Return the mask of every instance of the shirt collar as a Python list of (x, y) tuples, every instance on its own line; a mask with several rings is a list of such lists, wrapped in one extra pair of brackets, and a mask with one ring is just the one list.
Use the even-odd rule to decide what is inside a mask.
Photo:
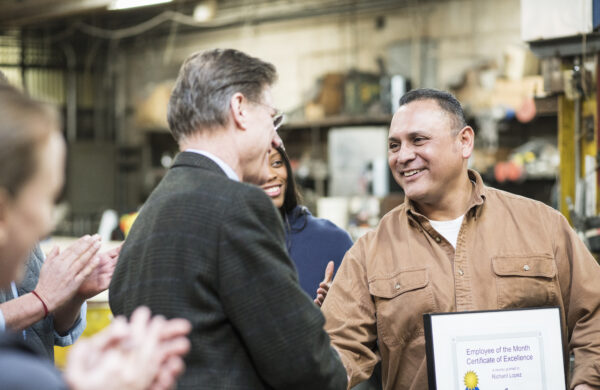
[[(479, 173), (470, 169), (468, 171), (468, 176), (474, 187), (466, 215), (470, 214), (477, 219), (481, 214), (482, 206), (485, 200), (485, 186)], [(407, 198), (407, 212), (417, 220), (426, 219), (426, 218), (416, 210), (414, 202)]]
[(190, 152), (199, 154), (204, 156), (210, 159), (218, 165), (225, 173), (230, 179), (236, 181), (240, 181), (238, 176), (233, 169), (222, 160), (213, 154), (206, 151), (194, 149), (186, 149), (185, 152)]

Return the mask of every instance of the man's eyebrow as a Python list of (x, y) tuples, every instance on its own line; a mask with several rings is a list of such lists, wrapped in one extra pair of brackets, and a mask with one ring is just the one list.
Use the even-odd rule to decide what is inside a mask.
[[(416, 130), (417, 131), (412, 131), (407, 134), (408, 139), (409, 138), (412, 138), (416, 136), (427, 136), (428, 134), (428, 133), (424, 131)], [(388, 141), (391, 141), (400, 142), (400, 140), (398, 138), (391, 136), (389, 138), (388, 136)]]

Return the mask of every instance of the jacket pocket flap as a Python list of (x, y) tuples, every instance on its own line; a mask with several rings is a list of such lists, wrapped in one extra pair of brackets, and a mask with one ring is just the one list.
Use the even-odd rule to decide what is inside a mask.
[(513, 276), (536, 277), (540, 277), (553, 278), (556, 273), (554, 259), (547, 255), (532, 255), (530, 256), (508, 256), (492, 257), (492, 263), (493, 271), (499, 276)]
[(426, 268), (418, 269), (404, 270), (388, 277), (376, 277), (369, 281), (369, 290), (371, 295), (383, 298), (393, 298), (405, 292), (422, 288), (428, 285), (428, 273)]

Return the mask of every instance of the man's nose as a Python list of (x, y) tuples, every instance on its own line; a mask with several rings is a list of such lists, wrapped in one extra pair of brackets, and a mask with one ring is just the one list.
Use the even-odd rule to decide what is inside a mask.
[(415, 157), (414, 149), (409, 146), (402, 145), (397, 153), (398, 164), (399, 163), (405, 163), (410, 161), (414, 159)]

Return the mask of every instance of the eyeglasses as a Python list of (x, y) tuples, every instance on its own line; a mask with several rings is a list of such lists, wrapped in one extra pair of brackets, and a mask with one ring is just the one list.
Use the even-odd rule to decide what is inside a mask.
[(267, 108), (273, 112), (274, 111), (271, 115), (273, 119), (273, 125), (276, 132), (283, 124), (285, 118), (284, 113), (277, 109), (271, 106), (261, 102), (254, 102), (255, 104), (263, 106)]
[(284, 113), (277, 111), (275, 116), (273, 118), (273, 123), (275, 131), (277, 131), (283, 124), (285, 117)]

